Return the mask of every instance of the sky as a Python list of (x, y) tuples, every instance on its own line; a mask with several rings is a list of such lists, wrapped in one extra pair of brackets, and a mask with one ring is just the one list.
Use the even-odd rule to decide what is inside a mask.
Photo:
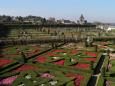
[(77, 21), (80, 15), (83, 14), (86, 19), (91, 22), (98, 21), (102, 22), (106, 22), (115, 23), (115, 0), (0, 0), (0, 15), (6, 14), (4, 15), (19, 16), (24, 16), (31, 15), (45, 17), (45, 18), (54, 17), (57, 19), (63, 19), (61, 18)]

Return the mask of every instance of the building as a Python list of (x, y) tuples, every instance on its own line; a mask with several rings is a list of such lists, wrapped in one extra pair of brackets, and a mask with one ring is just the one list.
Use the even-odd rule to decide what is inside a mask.
[(81, 13), (81, 15), (78, 21), (77, 20), (77, 24), (82, 24), (80, 25), (87, 24), (87, 19), (86, 21), (84, 17)]
[(77, 24), (75, 22), (68, 20), (66, 20), (62, 19), (62, 24)]
[(115, 30), (115, 26), (109, 26), (107, 30), (108, 31)]

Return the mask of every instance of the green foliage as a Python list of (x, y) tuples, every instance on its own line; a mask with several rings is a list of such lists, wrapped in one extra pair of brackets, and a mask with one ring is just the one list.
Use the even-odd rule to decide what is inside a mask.
[(74, 81), (72, 81), (66, 84), (68, 85), (65, 86), (75, 86), (74, 83)]
[(105, 77), (106, 73), (106, 68), (104, 66), (101, 71), (102, 76)]

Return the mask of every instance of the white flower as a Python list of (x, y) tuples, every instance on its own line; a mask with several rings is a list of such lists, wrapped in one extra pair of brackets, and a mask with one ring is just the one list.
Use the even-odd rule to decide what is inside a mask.
[(51, 57), (55, 60), (56, 60), (60, 58), (61, 57)]
[(33, 81), (33, 83), (36, 83), (38, 81)]
[(56, 85), (57, 83), (57, 81), (53, 81), (49, 82), (52, 86)]
[(67, 53), (63, 53), (63, 55), (67, 55)]
[(80, 56), (82, 55), (77, 55)]
[(19, 84), (21, 85), (17, 85), (20, 86), (25, 86), (25, 84)]
[(31, 79), (32, 78), (31, 75), (28, 75), (24, 77), (27, 79)]
[(75, 58), (74, 60), (72, 57), (71, 62), (75, 62)]
[(42, 85), (38, 85), (41, 86), (45, 86), (45, 84), (40, 84)]

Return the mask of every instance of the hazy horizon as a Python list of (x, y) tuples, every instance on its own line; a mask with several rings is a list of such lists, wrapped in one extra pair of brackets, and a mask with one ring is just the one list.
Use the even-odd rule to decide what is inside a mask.
[(4, 15), (19, 16), (24, 16), (31, 15), (45, 17), (45, 18), (54, 17), (57, 19), (63, 19), (61, 18), (73, 20), (75, 21), (78, 20), (79, 17), (82, 13), (86, 19), (90, 22), (98, 21), (100, 22), (115, 23), (115, 4), (114, 6), (115, 0), (1, 0), (0, 3), (0, 15), (6, 14)]

